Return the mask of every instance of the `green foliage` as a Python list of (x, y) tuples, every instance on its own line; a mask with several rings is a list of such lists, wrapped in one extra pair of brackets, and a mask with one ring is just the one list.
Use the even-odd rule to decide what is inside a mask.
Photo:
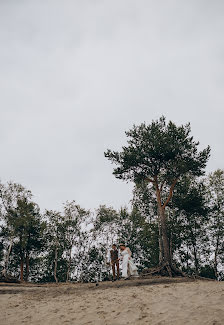
[(165, 210), (172, 197), (175, 186), (178, 180), (186, 175), (197, 176), (203, 175), (207, 160), (210, 154), (210, 150), (209, 146), (202, 151), (198, 151), (199, 142), (194, 142), (192, 136), (190, 136), (190, 124), (178, 127), (172, 122), (166, 123), (165, 118), (161, 117), (160, 119), (149, 124), (143, 123), (139, 126), (134, 125), (132, 129), (126, 132), (128, 145), (123, 147), (121, 152), (113, 152), (109, 149), (104, 156), (117, 165), (113, 172), (116, 177), (123, 180), (131, 180), (136, 184), (148, 182), (152, 185), (155, 194), (159, 217), (160, 251), (160, 263), (164, 262), (169, 265), (169, 273), (171, 276), (172, 262), (172, 248), (169, 241), (168, 234), (168, 222)]
[(199, 275), (202, 277), (214, 279), (216, 279), (216, 275), (215, 274), (214, 269), (211, 265), (207, 265), (207, 264), (201, 267)]
[[(166, 213), (167, 221), (167, 226), (169, 243), (175, 263), (185, 271), (191, 274), (200, 272), (200, 268), (204, 261), (209, 261), (209, 257), (211, 253), (210, 243), (208, 231), (209, 218), (208, 214), (209, 210), (206, 199), (207, 188), (203, 179), (199, 180), (194, 177), (185, 176), (180, 178), (180, 181), (177, 183), (172, 200), (168, 204)], [(137, 206), (146, 218), (157, 230), (157, 220), (155, 204), (156, 204), (156, 199), (151, 187), (145, 185), (145, 182), (140, 185), (138, 184), (134, 189), (133, 207), (137, 208)], [(150, 232), (148, 237), (151, 237)], [(157, 243), (159, 239), (157, 236)]]
[(211, 250), (214, 255), (213, 261), (213, 265), (216, 278), (219, 279), (223, 276), (222, 274), (223, 270), (222, 266), (224, 263), (224, 170), (217, 169), (214, 173), (210, 173), (208, 177), (207, 184), (207, 204), (209, 207), (209, 239), (211, 247)]
[(39, 208), (36, 204), (32, 202), (27, 202), (29, 201), (25, 198), (17, 201), (17, 205), (16, 209), (10, 211), (9, 215), (8, 220), (13, 230), (14, 235), (18, 240), (16, 244), (18, 246), (21, 253), (24, 252), (30, 253), (36, 250), (40, 250), (42, 243), (42, 234), (43, 226), (41, 223), (41, 217), (39, 212)]
[(145, 180), (149, 177), (154, 177), (159, 175), (162, 181), (171, 184), (172, 180), (188, 173), (197, 176), (202, 175), (210, 153), (210, 148), (208, 147), (202, 151), (198, 151), (199, 142), (194, 142), (192, 136), (190, 136), (190, 124), (178, 127), (171, 121), (166, 125), (165, 117), (161, 117), (160, 119), (149, 124), (143, 123), (139, 126), (134, 125), (132, 129), (126, 132), (128, 145), (123, 147), (121, 153), (109, 150), (105, 152), (105, 156), (114, 163), (118, 165), (113, 172), (116, 177), (125, 180), (130, 180), (138, 183), (140, 181)]
[(86, 257), (82, 262), (82, 271), (80, 276), (80, 280), (84, 282), (96, 282), (108, 279), (108, 269), (105, 263), (105, 257), (106, 249), (103, 245), (99, 247), (93, 246), (88, 250)]
[(88, 220), (90, 216), (90, 212), (82, 208), (73, 201), (71, 202), (67, 202), (64, 206), (64, 226), (63, 224), (65, 235), (65, 250), (67, 273), (66, 279), (67, 281), (71, 280), (72, 276), (72, 267), (74, 269), (78, 267), (77, 254), (79, 257), (80, 246), (84, 243), (86, 235), (84, 228), (84, 224), (89, 221)]
[(117, 211), (110, 207), (109, 208), (104, 205), (102, 205), (97, 209), (96, 214), (96, 218), (94, 222), (94, 226), (95, 230), (96, 230), (100, 229), (102, 225), (106, 226), (107, 225), (109, 226), (114, 223), (118, 220), (118, 216)]
[(2, 271), (2, 267), (1, 262), (3, 261), (4, 253), (4, 247), (2, 242), (0, 240), (0, 273)]
[[(41, 251), (42, 243), (42, 236), (43, 226), (38, 206), (30, 200), (32, 196), (31, 192), (27, 190), (20, 184), (10, 182), (6, 184), (0, 184), (0, 208), (2, 219), (1, 233), (4, 255), (3, 271), (5, 275), (8, 271), (20, 274), (18, 264), (20, 264), (21, 276), (23, 279), (23, 263), (26, 262), (26, 279), (28, 279), (30, 268), (29, 261), (32, 254), (34, 256)], [(13, 257), (13, 263), (9, 262)]]
[(148, 182), (143, 181), (139, 183), (138, 183), (134, 186), (133, 193), (132, 205), (134, 210), (138, 210), (141, 215), (145, 217), (147, 221), (152, 222), (153, 222), (158, 219), (157, 214), (157, 208), (158, 210), (157, 203), (154, 188), (151, 186), (149, 186)]
[(113, 209), (102, 206), (97, 210), (96, 219), (94, 223), (95, 226), (92, 230), (94, 240), (98, 245), (98, 251), (102, 247), (106, 248), (107, 256), (109, 255), (109, 251), (113, 243), (119, 244), (121, 242), (125, 242), (131, 250), (134, 258), (140, 270), (146, 267), (155, 266), (158, 262), (158, 228), (157, 224), (148, 222), (146, 217), (141, 215), (141, 213), (135, 208), (130, 214), (126, 208), (121, 208), (119, 212)]
[(200, 267), (201, 258), (206, 256), (207, 253), (205, 249), (208, 241), (207, 231), (208, 219), (208, 211), (205, 198), (206, 189), (204, 183), (193, 178), (188, 177), (184, 177), (181, 182), (177, 185), (172, 202), (172, 207), (175, 211), (178, 222), (178, 228), (177, 235), (182, 238), (179, 242), (178, 251), (179, 255), (182, 256), (182, 263), (190, 269), (192, 267), (189, 263), (190, 259), (194, 264), (194, 272), (198, 274)]

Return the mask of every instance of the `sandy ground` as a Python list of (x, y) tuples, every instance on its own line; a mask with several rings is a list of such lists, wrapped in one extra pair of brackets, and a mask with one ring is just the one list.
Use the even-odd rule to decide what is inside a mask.
[(148, 324), (152, 325), (157, 324), (173, 324), (177, 325), (190, 324), (194, 324), (224, 325), (224, 282), (206, 281), (197, 280), (197, 281), (177, 279), (159, 278), (150, 278), (148, 279), (143, 279), (123, 281), (112, 283), (107, 282), (101, 283), (97, 286), (92, 284), (30, 285), (0, 284), (0, 325), (7, 325), (32, 324), (37, 325), (70, 324), (79, 325), (90, 324), (99, 325)]

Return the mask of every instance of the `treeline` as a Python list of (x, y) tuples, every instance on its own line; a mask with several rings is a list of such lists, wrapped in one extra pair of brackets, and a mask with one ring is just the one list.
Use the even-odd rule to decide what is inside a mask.
[(131, 209), (123, 208), (117, 211), (111, 207), (101, 206), (95, 211), (91, 212), (77, 205), (75, 201), (65, 203), (61, 212), (49, 210), (41, 214), (39, 207), (32, 199), (32, 193), (19, 184), (12, 183), (0, 184), (0, 263), (2, 276), (6, 277), (8, 273), (23, 280), (40, 282), (61, 281), (95, 281), (108, 279), (110, 270), (107, 265), (107, 256), (112, 243), (125, 242), (131, 249), (140, 271), (157, 266), (160, 273), (172, 276), (189, 273), (223, 280), (224, 247), (224, 171), (219, 169), (205, 178), (205, 168), (210, 155), (210, 146), (199, 152), (199, 142), (195, 142), (191, 134), (190, 124), (177, 126), (171, 121), (167, 122), (163, 115), (159, 120), (154, 121), (150, 124), (143, 123), (139, 126), (135, 126), (127, 132), (127, 145), (119, 152), (108, 150), (103, 154), (116, 166), (113, 171), (115, 177), (122, 180), (133, 182), (134, 186)]
[[(110, 279), (110, 268), (107, 264), (109, 250), (113, 242), (125, 241), (133, 252), (134, 257), (140, 271), (157, 265), (161, 262), (160, 249), (160, 229), (158, 225), (157, 206), (154, 192), (148, 183), (142, 182), (134, 187), (131, 209), (123, 208), (117, 211), (111, 207), (101, 206), (95, 211), (91, 212), (82, 208), (73, 201), (65, 204), (62, 212), (47, 210), (41, 214), (39, 207), (32, 199), (32, 193), (19, 184), (10, 182), (6, 184), (0, 183), (0, 207), (1, 211), (0, 236), (0, 264), (2, 276), (9, 274), (22, 280), (35, 282), (96, 281)], [(177, 185), (170, 203), (167, 209), (168, 227), (168, 235), (172, 257), (178, 267), (184, 272), (223, 280), (224, 248), (224, 170), (218, 170), (206, 177), (196, 178), (184, 177)]]

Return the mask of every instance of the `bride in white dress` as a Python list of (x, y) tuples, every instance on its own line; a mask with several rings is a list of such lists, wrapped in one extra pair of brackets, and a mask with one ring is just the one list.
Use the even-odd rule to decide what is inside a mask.
[(131, 276), (138, 276), (137, 268), (133, 261), (132, 256), (131, 258), (132, 253), (131, 253), (130, 249), (123, 244), (120, 244), (121, 255), (120, 259), (122, 262), (122, 277), (126, 279), (127, 279)]

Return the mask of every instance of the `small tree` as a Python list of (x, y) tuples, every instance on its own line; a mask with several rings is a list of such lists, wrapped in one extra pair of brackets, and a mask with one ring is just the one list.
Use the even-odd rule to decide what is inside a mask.
[(220, 278), (219, 277), (218, 266), (224, 258), (224, 170), (217, 169), (214, 173), (210, 173), (208, 177), (207, 187), (208, 189), (208, 200), (210, 207), (210, 216), (209, 233), (211, 240), (211, 247), (214, 248), (213, 251), (214, 255), (213, 262), (214, 271), (216, 279)]
[(190, 264), (194, 265), (193, 269), (196, 274), (199, 275), (202, 260), (206, 258), (209, 252), (208, 238), (207, 234), (208, 220), (208, 209), (206, 203), (206, 188), (202, 179), (199, 181), (189, 177), (185, 177), (177, 184), (172, 201), (172, 210), (175, 211), (176, 216), (174, 226), (175, 228), (175, 222), (178, 226), (178, 231), (176, 235), (176, 241), (178, 245), (177, 253), (178, 257), (182, 256), (182, 263), (185, 264), (187, 271), (191, 271)]
[(30, 202), (25, 198), (21, 200), (18, 200), (17, 207), (15, 210), (11, 211), (9, 220), (11, 225), (13, 229), (14, 235), (16, 240), (14, 244), (14, 250), (20, 258), (20, 278), (22, 282), (24, 279), (24, 263), (25, 265), (25, 280), (27, 281), (29, 276), (30, 268), (30, 256), (36, 252), (38, 252), (41, 250), (42, 242), (42, 230), (41, 217), (39, 212), (39, 208), (34, 202)]
[(94, 227), (92, 231), (93, 233), (93, 238), (97, 241), (98, 238), (100, 242), (104, 242), (104, 246), (105, 244), (107, 248), (111, 249), (111, 245), (115, 242), (117, 241), (118, 232), (119, 226), (118, 224), (119, 220), (119, 215), (116, 210), (115, 210), (111, 207), (106, 207), (105, 205), (101, 205), (96, 211), (96, 217), (93, 223)]
[(26, 189), (20, 184), (12, 182), (8, 182), (7, 184), (0, 183), (0, 214), (2, 221), (2, 240), (4, 256), (4, 263), (2, 273), (4, 277), (7, 277), (8, 268), (9, 264), (10, 257), (16, 237), (14, 219), (14, 215), (18, 205), (18, 202), (22, 200), (27, 200), (31, 199), (32, 195), (30, 191)]
[(46, 239), (48, 243), (48, 255), (46, 259), (49, 265), (48, 274), (46, 277), (50, 280), (54, 279), (57, 284), (59, 280), (59, 274), (60, 276), (60, 280), (66, 281), (66, 262), (64, 258), (63, 259), (63, 254), (65, 250), (66, 245), (65, 234), (66, 229), (65, 228), (65, 219), (58, 211), (47, 210), (45, 214), (46, 218), (47, 218)]
[[(187, 174), (197, 176), (203, 175), (205, 166), (210, 154), (210, 147), (198, 152), (198, 142), (194, 142), (192, 136), (190, 136), (190, 124), (178, 127), (171, 120), (167, 125), (164, 116), (148, 125), (143, 123), (139, 126), (135, 126), (130, 130), (126, 134), (128, 138), (128, 146), (124, 146), (121, 152), (117, 152), (109, 150), (104, 155), (113, 163), (119, 166), (113, 170), (113, 174), (120, 179), (137, 183), (142, 181), (146, 181), (153, 186), (156, 197), (158, 209), (159, 219), (161, 226), (162, 239), (163, 249), (162, 254), (164, 264), (170, 276), (177, 271), (172, 262), (172, 257), (170, 253), (169, 243), (167, 233), (167, 219), (165, 210), (172, 197), (175, 185), (182, 176)], [(163, 189), (169, 187), (169, 192), (167, 196)]]
[(65, 246), (66, 244), (65, 250), (67, 266), (67, 270), (66, 281), (71, 281), (72, 265), (74, 262), (75, 259), (73, 255), (73, 263), (72, 262), (72, 253), (77, 255), (77, 251), (79, 250), (82, 245), (84, 237), (84, 233), (82, 228), (84, 227), (84, 222), (89, 218), (90, 212), (82, 208), (73, 201), (71, 202), (67, 202), (64, 206), (64, 220), (65, 242)]

